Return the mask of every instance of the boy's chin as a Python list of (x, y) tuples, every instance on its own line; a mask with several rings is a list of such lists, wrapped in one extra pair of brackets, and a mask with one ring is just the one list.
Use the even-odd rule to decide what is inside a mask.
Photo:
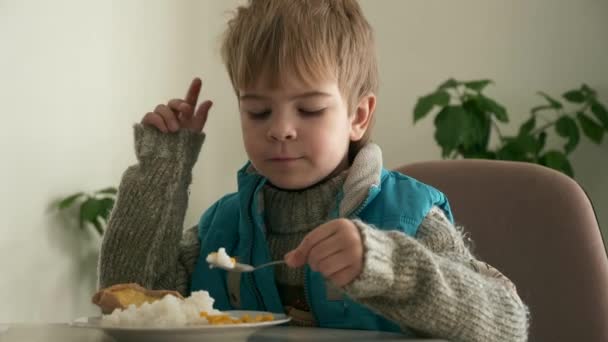
[(275, 187), (283, 190), (294, 191), (300, 191), (312, 187), (317, 184), (321, 180), (311, 179), (302, 179), (302, 177), (295, 178), (287, 177), (268, 177), (268, 180), (271, 185)]
[(269, 179), (269, 183), (273, 186), (280, 189), (290, 191), (300, 191), (313, 186), (317, 183), (309, 182), (293, 182), (277, 180)]

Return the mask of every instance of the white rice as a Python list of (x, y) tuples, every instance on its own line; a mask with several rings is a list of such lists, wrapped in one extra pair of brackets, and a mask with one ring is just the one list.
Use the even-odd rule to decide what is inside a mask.
[(211, 315), (221, 314), (221, 312), (213, 308), (214, 299), (212, 299), (207, 291), (195, 291), (188, 297), (183, 300), (172, 295), (166, 295), (160, 300), (151, 303), (145, 303), (139, 307), (132, 304), (128, 308), (123, 310), (119, 309), (114, 310), (111, 314), (102, 316), (102, 323), (113, 325), (128, 326), (138, 326), (171, 327), (198, 324), (208, 324), (206, 318), (200, 316), (200, 312), (204, 311)]
[(226, 252), (225, 248), (222, 247), (218, 249), (217, 253), (211, 253), (207, 256), (206, 260), (210, 265), (210, 267), (215, 266), (219, 266), (230, 269), (234, 268), (234, 264), (231, 259), (229, 255)]

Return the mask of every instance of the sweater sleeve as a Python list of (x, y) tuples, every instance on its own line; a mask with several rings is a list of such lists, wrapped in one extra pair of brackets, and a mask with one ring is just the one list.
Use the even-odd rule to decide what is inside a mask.
[(434, 207), (420, 225), (415, 239), (399, 231), (385, 231), (377, 229), (359, 220), (354, 221), (361, 233), (365, 247), (364, 266), (362, 273), (343, 289), (351, 298), (367, 306), (404, 327), (414, 330), (422, 335), (443, 338), (453, 341), (527, 341), (528, 311), (511, 281), (494, 268), (474, 258), (467, 248), (461, 233), (445, 216), (441, 209)]
[(192, 179), (192, 169), (196, 161), (205, 137), (205, 135), (183, 131), (172, 134), (164, 134), (153, 128), (137, 124), (134, 128), (136, 154), (138, 163), (128, 168), (123, 175), (118, 191), (116, 202), (109, 219), (102, 243), (98, 268), (100, 288), (119, 283), (136, 282), (147, 288), (176, 290), (187, 295), (190, 276), (199, 253), (199, 244), (196, 226), (183, 232), (183, 223), (188, 203), (188, 188)]

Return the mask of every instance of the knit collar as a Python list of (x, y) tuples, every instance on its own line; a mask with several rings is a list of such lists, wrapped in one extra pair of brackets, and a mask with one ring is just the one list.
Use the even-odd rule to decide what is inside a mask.
[(373, 143), (368, 143), (360, 150), (353, 161), (346, 179), (343, 186), (344, 199), (340, 202), (339, 213), (340, 217), (348, 217), (359, 207), (368, 196), (372, 188), (380, 186), (383, 166), (381, 147)]
[[(355, 211), (363, 202), (368, 196), (372, 188), (379, 187), (381, 181), (382, 169), (382, 153), (380, 147), (374, 143), (367, 143), (356, 155), (345, 179), (342, 187), (343, 199), (339, 206), (339, 217), (347, 217)], [(261, 176), (250, 161), (241, 171), (245, 174)]]
[(281, 234), (288, 233), (306, 232), (329, 219), (336, 208), (338, 195), (342, 188), (345, 179), (349, 170), (344, 170), (334, 176), (305, 189), (299, 190), (286, 190), (277, 188), (268, 183), (264, 187), (262, 196), (265, 219), (269, 231)]

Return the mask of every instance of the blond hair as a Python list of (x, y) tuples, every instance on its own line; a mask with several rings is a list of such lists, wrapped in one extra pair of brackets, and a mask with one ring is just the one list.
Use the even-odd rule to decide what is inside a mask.
[[(228, 26), (223, 38), (221, 53), (234, 89), (238, 96), (238, 89), (250, 87), (264, 72), (270, 75), (271, 86), (280, 86), (280, 75), (295, 73), (302, 81), (311, 82), (333, 76), (347, 102), (349, 115), (363, 96), (377, 92), (378, 84), (378, 74), (373, 32), (356, 0), (249, 0), (247, 5), (238, 7), (233, 18), (228, 21)], [(355, 154), (368, 140), (372, 125), (371, 124), (362, 140), (351, 145), (351, 154)]]

